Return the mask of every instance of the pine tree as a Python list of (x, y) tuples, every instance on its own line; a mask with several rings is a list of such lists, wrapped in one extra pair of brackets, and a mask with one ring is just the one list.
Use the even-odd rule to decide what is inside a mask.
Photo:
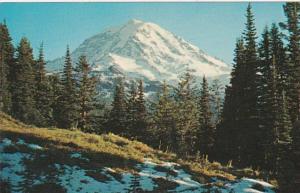
[(110, 112), (109, 118), (107, 126), (108, 131), (121, 135), (126, 135), (127, 131), (126, 132), (127, 124), (127, 107), (126, 98), (125, 94), (123, 81), (122, 79), (118, 79), (115, 87), (114, 98), (112, 104), (112, 108)]
[(158, 98), (158, 99), (156, 103), (155, 104), (153, 115), (153, 124), (152, 128), (153, 132), (153, 136), (155, 136), (155, 142), (157, 146), (161, 149), (175, 152), (178, 148), (176, 139), (177, 139), (176, 125), (175, 120), (175, 103), (173, 99), (171, 98), (169, 88), (165, 80), (162, 85), (161, 91), (157, 92)]
[(278, 135), (276, 143), (276, 150), (277, 150), (276, 154), (278, 155), (277, 162), (277, 168), (276, 168), (278, 173), (277, 175), (279, 183), (280, 191), (280, 192), (287, 193), (294, 193), (298, 192), (298, 188), (294, 189), (293, 186), (295, 171), (295, 166), (293, 162), (293, 159), (291, 159), (291, 155), (293, 156), (291, 150), (291, 130), (292, 126), (290, 117), (288, 112), (287, 103), (287, 101), (284, 92), (283, 92), (282, 96), (281, 96), (278, 104), (280, 105), (278, 109), (278, 122), (275, 123), (277, 123)]
[(137, 90), (135, 82), (133, 81), (131, 84), (129, 92), (128, 102), (127, 109), (127, 125), (128, 127), (126, 132), (126, 136), (134, 138), (134, 131), (133, 133), (138, 117), (137, 108)]
[(143, 83), (142, 80), (139, 80), (138, 88), (136, 88), (134, 84), (132, 84), (128, 104), (128, 131), (130, 136), (136, 139), (141, 140), (146, 139), (147, 120), (146, 121), (147, 115), (145, 103)]
[(220, 124), (217, 129), (216, 139), (217, 137), (216, 146), (216, 151), (221, 153), (218, 154), (220, 159), (226, 161), (232, 159), (237, 162), (240, 162), (241, 149), (240, 146), (242, 140), (241, 135), (242, 137), (241, 130), (237, 128), (241, 124), (240, 122), (242, 117), (241, 110), (244, 95), (245, 81), (246, 78), (245, 73), (245, 49), (243, 39), (237, 39), (235, 51), (235, 56), (234, 60), (233, 69), (231, 75), (230, 85), (226, 86), (225, 93), (224, 105), (222, 113), (222, 119)]
[(197, 138), (199, 131), (199, 120), (200, 120), (198, 111), (197, 104), (195, 97), (195, 92), (193, 86), (193, 78), (189, 72), (186, 72), (180, 81), (178, 86), (175, 91), (176, 110), (175, 117), (177, 135), (178, 139), (177, 138), (178, 144), (178, 153), (183, 155), (185, 155), (197, 152), (196, 146)]
[(139, 80), (138, 88), (137, 92), (136, 107), (137, 110), (136, 111), (138, 116), (137, 117), (136, 123), (134, 128), (137, 138), (137, 139), (141, 140), (142, 139), (146, 139), (147, 137), (147, 131), (146, 133), (147, 125), (147, 114), (145, 102), (144, 95), (144, 90), (143, 81), (141, 80)]
[(240, 141), (241, 147), (241, 153), (242, 162), (246, 165), (257, 165), (257, 149), (259, 148), (259, 144), (258, 140), (261, 133), (259, 127), (259, 106), (258, 99), (259, 97), (258, 86), (260, 79), (259, 74), (257, 54), (256, 45), (256, 31), (254, 21), (254, 16), (252, 12), (252, 8), (250, 3), (247, 8), (247, 12), (246, 16), (247, 20), (246, 24), (246, 28), (244, 32), (245, 46), (245, 73), (241, 75), (245, 76), (244, 95), (242, 98), (241, 107), (240, 111), (241, 117), (239, 125), (238, 124), (242, 140)]
[(87, 61), (86, 56), (79, 56), (79, 61), (76, 68), (76, 78), (78, 79), (77, 84), (78, 82), (78, 94), (79, 108), (79, 112), (80, 116), (78, 122), (78, 127), (86, 131), (91, 129), (91, 125), (90, 124), (92, 120), (91, 113), (95, 108), (95, 106), (93, 103), (95, 95), (96, 82), (95, 78), (90, 76), (91, 69)]
[(74, 74), (74, 70), (73, 70), (69, 47), (67, 47), (66, 55), (65, 58), (65, 62), (61, 82), (63, 87), (60, 100), (61, 99), (60, 103), (61, 107), (60, 114), (60, 120), (58, 121), (59, 127), (64, 128), (68, 128), (77, 127), (79, 114), (78, 111), (77, 95), (76, 90), (76, 84)]
[[(259, 45), (258, 52), (259, 50), (259, 70), (261, 75), (260, 78), (260, 85), (258, 89), (259, 95), (260, 95), (259, 100), (260, 112), (259, 110), (260, 116), (260, 126), (261, 134), (257, 136), (259, 142), (261, 151), (257, 153), (259, 157), (258, 161), (260, 166), (269, 167), (268, 169), (274, 169), (273, 165), (275, 160), (271, 159), (273, 154), (274, 138), (275, 134), (273, 122), (274, 122), (275, 118), (276, 111), (274, 111), (275, 106), (277, 101), (276, 102), (277, 92), (277, 79), (271, 71), (271, 66), (272, 60), (271, 56), (270, 35), (268, 28), (266, 26), (262, 35), (262, 40)], [(275, 68), (273, 71), (275, 72)]]
[(11, 96), (11, 83), (10, 83), (12, 79), (11, 70), (13, 69), (14, 65), (14, 48), (11, 41), (12, 41), (7, 27), (5, 21), (4, 23), (0, 23), (0, 111), (5, 111), (3, 112), (10, 113), (11, 111)]
[(283, 6), (285, 15), (287, 19), (286, 23), (282, 25), (285, 29), (287, 29), (289, 33), (288, 38), (288, 55), (289, 59), (287, 67), (288, 80), (287, 87), (287, 95), (289, 103), (290, 114), (292, 121), (299, 120), (300, 114), (300, 57), (300, 2), (288, 2)]
[(272, 58), (271, 60), (273, 61), (273, 57), (274, 58), (276, 70), (278, 74), (278, 88), (281, 93), (283, 90), (287, 90), (287, 86), (288, 74), (287, 70), (288, 68), (287, 63), (288, 61), (286, 53), (286, 48), (284, 47), (283, 38), (283, 34), (279, 32), (279, 30), (276, 24), (274, 23), (273, 22), (270, 32), (270, 55)]
[(35, 99), (34, 101), (35, 95), (35, 71), (34, 67), (35, 63), (33, 56), (32, 49), (29, 42), (26, 38), (22, 38), (19, 45), (17, 49), (17, 55), (16, 62), (13, 73), (14, 75), (14, 79), (12, 83), (12, 99), (13, 103), (12, 108), (12, 114), (15, 118), (24, 122), (28, 124), (34, 124), (39, 123), (40, 117), (39, 113), (36, 108)]
[(199, 148), (201, 153), (207, 155), (211, 153), (212, 153), (212, 148), (214, 144), (215, 136), (215, 128), (213, 127), (212, 120), (212, 116), (210, 102), (210, 96), (209, 92), (208, 83), (204, 75), (203, 79), (200, 92), (199, 110), (200, 118), (199, 123), (200, 127), (199, 129), (200, 131), (198, 139), (199, 141)]
[(35, 69), (36, 78), (35, 76), (36, 88), (36, 92), (35, 96), (36, 106), (37, 109), (41, 115), (38, 125), (39, 126), (49, 126), (51, 122), (52, 118), (52, 116), (51, 99), (49, 98), (50, 90), (51, 90), (48, 78), (46, 75), (45, 66), (46, 62), (45, 64), (43, 49), (43, 44), (41, 44), (39, 52), (39, 56), (37, 61), (36, 62)]

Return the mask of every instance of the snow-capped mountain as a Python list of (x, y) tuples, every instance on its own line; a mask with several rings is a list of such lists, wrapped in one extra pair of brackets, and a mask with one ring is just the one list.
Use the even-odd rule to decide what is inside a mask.
[[(228, 76), (230, 69), (228, 65), (217, 59), (208, 55), (198, 48), (172, 33), (153, 23), (144, 22), (139, 20), (131, 20), (123, 26), (116, 28), (112, 28), (85, 40), (79, 47), (72, 52), (71, 57), (76, 62), (80, 55), (86, 55), (89, 63), (92, 65), (93, 71), (101, 76), (102, 83), (107, 90), (112, 86), (114, 78), (121, 76), (128, 80), (131, 79), (143, 79), (148, 87), (147, 91), (155, 91), (156, 84), (164, 80), (170, 83), (176, 83), (179, 77), (188, 69), (193, 72), (195, 76), (200, 78), (204, 75), (209, 78), (223, 76)], [(48, 67), (52, 70), (57, 70), (62, 68), (65, 59), (62, 57), (48, 63)]]

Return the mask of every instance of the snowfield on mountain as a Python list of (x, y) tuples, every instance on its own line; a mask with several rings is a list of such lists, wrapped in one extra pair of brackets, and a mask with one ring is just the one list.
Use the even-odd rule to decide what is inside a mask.
[[(170, 84), (174, 84), (178, 82), (178, 78), (188, 69), (194, 74), (196, 78), (200, 80), (204, 75), (210, 79), (213, 79), (222, 77), (224, 84), (228, 83), (228, 79), (230, 72), (230, 67), (222, 61), (205, 53), (200, 49), (156, 24), (137, 20), (131, 20), (123, 26), (109, 29), (103, 32), (85, 40), (79, 47), (72, 52), (71, 56), (75, 64), (81, 55), (86, 55), (89, 63), (91, 64), (93, 73), (97, 75), (101, 78), (101, 86), (111, 92), (115, 77), (125, 77), (126, 81), (140, 79), (145, 80), (146, 88), (146, 92), (154, 92), (158, 84), (165, 80)], [(64, 57), (48, 62), (47, 66), (50, 71), (61, 70), (64, 63)]]

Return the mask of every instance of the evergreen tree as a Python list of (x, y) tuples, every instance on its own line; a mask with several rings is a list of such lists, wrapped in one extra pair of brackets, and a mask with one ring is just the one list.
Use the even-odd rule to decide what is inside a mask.
[(231, 75), (230, 85), (226, 87), (225, 92), (224, 106), (222, 113), (222, 119), (220, 124), (217, 129), (216, 137), (217, 137), (216, 151), (221, 153), (218, 154), (221, 160), (227, 161), (231, 159), (235, 160), (237, 162), (241, 161), (240, 160), (241, 151), (240, 144), (243, 139), (241, 138), (242, 134), (240, 133), (243, 132), (237, 128), (240, 124), (242, 113), (241, 109), (243, 101), (246, 75), (245, 74), (245, 49), (243, 39), (238, 39), (236, 43), (234, 63)]
[(287, 95), (289, 103), (290, 114), (292, 121), (299, 120), (300, 114), (300, 2), (288, 2), (283, 6), (285, 15), (287, 19), (286, 23), (282, 25), (289, 32), (288, 37), (288, 55), (289, 59), (286, 72), (287, 70), (288, 78), (287, 90)]
[(11, 41), (12, 41), (6, 23), (4, 22), (5, 23), (0, 23), (0, 111), (3, 111), (7, 113), (10, 113), (11, 109), (11, 87), (10, 80), (12, 80), (11, 70), (13, 69), (14, 65), (14, 48)]
[(129, 137), (134, 137), (134, 133), (133, 131), (138, 118), (137, 108), (137, 90), (135, 82), (133, 81), (130, 87), (128, 100), (127, 111), (127, 124), (128, 126), (126, 134)]
[(214, 144), (215, 131), (212, 122), (212, 116), (210, 102), (210, 96), (209, 92), (208, 83), (205, 77), (204, 75), (200, 92), (200, 98), (199, 105), (200, 109), (199, 114), (201, 115), (200, 118), (199, 123), (200, 127), (199, 130), (200, 130), (198, 139), (199, 141), (199, 146), (200, 152), (206, 155), (212, 153), (212, 148)]
[(155, 143), (158, 144), (161, 149), (167, 150), (175, 152), (178, 148), (176, 139), (177, 139), (176, 133), (175, 112), (175, 103), (173, 99), (171, 98), (169, 88), (165, 80), (162, 86), (161, 91), (158, 92), (158, 99), (156, 103), (155, 102), (155, 107), (153, 115), (153, 134), (157, 140), (155, 140)]
[(125, 135), (126, 135), (127, 131), (126, 132), (127, 124), (127, 109), (126, 98), (125, 94), (123, 81), (122, 79), (118, 79), (115, 89), (113, 102), (112, 103), (112, 108), (110, 112), (107, 128), (110, 131), (116, 134)]
[(244, 32), (245, 46), (245, 73), (241, 75), (246, 77), (243, 92), (244, 96), (242, 98), (240, 112), (241, 118), (240, 116), (239, 128), (242, 140), (240, 141), (241, 149), (241, 153), (242, 162), (246, 165), (257, 165), (257, 151), (259, 147), (259, 143), (258, 139), (261, 134), (259, 127), (259, 105), (258, 100), (259, 96), (258, 87), (260, 79), (259, 74), (257, 54), (256, 45), (256, 31), (254, 23), (254, 16), (252, 12), (252, 8), (250, 3), (247, 8), (247, 12), (246, 16), (247, 20), (246, 24), (246, 28)]
[(79, 61), (76, 68), (76, 77), (78, 80), (78, 92), (79, 110), (79, 114), (80, 116), (78, 122), (78, 127), (86, 131), (86, 130), (91, 129), (91, 125), (90, 125), (92, 117), (91, 116), (91, 111), (95, 109), (95, 105), (93, 103), (95, 95), (96, 82), (95, 78), (90, 76), (91, 69), (87, 61), (86, 56), (80, 56)]
[(148, 133), (146, 132), (147, 126), (147, 113), (145, 103), (144, 94), (144, 90), (143, 81), (141, 80), (139, 80), (137, 95), (136, 104), (137, 120), (135, 125), (134, 128), (137, 138), (138, 139), (143, 139), (147, 138), (146, 134)]
[(52, 102), (50, 97), (49, 99), (50, 90), (51, 90), (49, 82), (46, 75), (45, 66), (46, 62), (45, 64), (43, 49), (43, 44), (41, 44), (39, 52), (39, 56), (37, 61), (36, 62), (35, 70), (36, 72), (35, 83), (36, 81), (36, 93), (35, 97), (36, 105), (37, 110), (40, 112), (41, 116), (38, 126), (49, 126), (52, 119), (52, 111), (51, 104)]
[(134, 84), (132, 84), (130, 93), (130, 97), (128, 103), (128, 131), (130, 136), (139, 140), (146, 139), (147, 137), (145, 136), (147, 127), (147, 122), (146, 117), (147, 119), (147, 114), (145, 105), (144, 92), (143, 84), (142, 80), (139, 80), (139, 84), (137, 89), (136, 89)]
[(61, 106), (60, 115), (60, 120), (58, 121), (59, 127), (64, 128), (68, 128), (77, 127), (78, 122), (78, 108), (76, 88), (76, 84), (74, 74), (74, 70), (73, 70), (69, 47), (67, 47), (66, 55), (65, 58), (65, 62), (61, 82), (63, 87), (60, 99)]
[(276, 24), (274, 23), (273, 22), (270, 32), (270, 55), (272, 59), (271, 60), (275, 62), (276, 72), (277, 70), (278, 76), (278, 88), (281, 93), (283, 90), (287, 90), (287, 85), (288, 75), (287, 68), (288, 70), (287, 62), (288, 62), (286, 54), (286, 49), (284, 46), (282, 33), (280, 33), (278, 28)]
[[(277, 77), (274, 77), (274, 74), (271, 73), (271, 60), (270, 35), (269, 31), (266, 26), (262, 35), (262, 40), (259, 45), (258, 52), (259, 50), (259, 70), (261, 75), (260, 80), (260, 85), (258, 89), (259, 95), (260, 95), (259, 100), (260, 112), (260, 125), (261, 135), (257, 135), (261, 151), (257, 153), (259, 156), (259, 165), (264, 165), (265, 167), (269, 167), (268, 169), (274, 168), (273, 164), (275, 160), (271, 158), (273, 154), (274, 138), (275, 134), (273, 122), (274, 122), (276, 113), (274, 110), (276, 104), (277, 90)], [(275, 68), (273, 71), (275, 72)]]
[(176, 110), (175, 119), (177, 135), (178, 139), (177, 138), (178, 144), (178, 153), (183, 155), (188, 154), (194, 153), (198, 150), (196, 148), (197, 136), (199, 136), (199, 120), (200, 120), (198, 111), (197, 104), (195, 97), (195, 92), (193, 87), (193, 78), (189, 72), (186, 72), (179, 82), (178, 87), (175, 91)]
[(34, 124), (39, 123), (40, 117), (39, 113), (36, 108), (35, 99), (34, 101), (35, 95), (35, 62), (33, 56), (32, 49), (29, 42), (26, 38), (22, 38), (19, 45), (17, 49), (17, 55), (16, 62), (13, 73), (14, 75), (14, 79), (12, 83), (12, 92), (13, 90), (12, 97), (13, 101), (12, 108), (12, 114), (15, 118), (28, 124)]
[(277, 150), (276, 154), (278, 155), (277, 164), (277, 169), (278, 175), (277, 175), (279, 183), (280, 191), (284, 193), (294, 193), (298, 192), (298, 188), (294, 189), (293, 186), (295, 167), (293, 161), (293, 155), (291, 156), (292, 152), (291, 151), (291, 138), (290, 134), (292, 125), (291, 124), (289, 113), (288, 114), (287, 101), (284, 92), (283, 93), (279, 101), (279, 105), (281, 102), (281, 104), (278, 109), (279, 110), (278, 115), (277, 130), (278, 128), (278, 137), (276, 143), (276, 150)]

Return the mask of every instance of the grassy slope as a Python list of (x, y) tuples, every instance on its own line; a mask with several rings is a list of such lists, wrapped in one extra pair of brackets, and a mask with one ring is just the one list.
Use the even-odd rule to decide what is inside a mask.
[[(29, 166), (33, 164), (33, 169), (37, 170), (53, 163), (62, 163), (72, 165), (80, 165), (92, 169), (104, 167), (109, 167), (113, 168), (117, 171), (129, 171), (134, 172), (136, 164), (143, 162), (143, 158), (151, 158), (154, 162), (167, 161), (178, 162), (186, 170), (192, 174), (195, 180), (201, 183), (208, 183), (211, 177), (216, 177), (231, 180), (236, 179), (238, 174), (239, 176), (246, 175), (245, 172), (238, 172), (223, 166), (216, 162), (210, 163), (204, 159), (198, 160), (197, 162), (178, 159), (176, 155), (155, 150), (140, 142), (135, 141), (131, 141), (125, 138), (112, 134), (105, 134), (101, 135), (89, 134), (76, 130), (72, 131), (54, 128), (37, 128), (23, 124), (0, 112), (0, 125), (1, 139), (6, 137), (13, 140), (20, 138), (31, 143), (38, 144), (43, 147), (43, 150), (37, 150), (48, 154), (48, 159), (39, 158), (38, 162), (26, 164)], [(74, 164), (74, 159), (70, 159), (68, 155), (72, 152), (79, 152), (92, 161), (86, 162), (82, 160), (78, 160)], [(248, 176), (253, 176), (254, 172), (250, 170)], [(34, 151), (27, 149), (22, 149), (22, 151)], [(17, 151), (15, 150), (5, 150), (8, 151)]]

